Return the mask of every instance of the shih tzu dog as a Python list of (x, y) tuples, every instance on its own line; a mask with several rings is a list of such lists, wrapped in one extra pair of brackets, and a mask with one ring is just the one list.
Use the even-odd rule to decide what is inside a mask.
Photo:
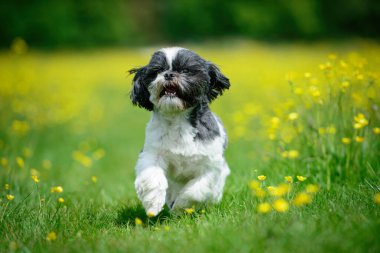
[(133, 104), (153, 112), (151, 118), (146, 128), (146, 137), (144, 147), (139, 156), (136, 168), (135, 188), (148, 216), (155, 216), (161, 211), (166, 203), (170, 210), (176, 211), (192, 207), (198, 208), (209, 203), (216, 203), (221, 200), (225, 181), (230, 172), (223, 154), (227, 144), (226, 133), (220, 119), (209, 110), (209, 104), (230, 87), (229, 79), (224, 76), (216, 66), (188, 49), (175, 47), (171, 48), (164, 48), (154, 53), (148, 65), (130, 70), (130, 74), (135, 74), (133, 81), (133, 87), (130, 96)]

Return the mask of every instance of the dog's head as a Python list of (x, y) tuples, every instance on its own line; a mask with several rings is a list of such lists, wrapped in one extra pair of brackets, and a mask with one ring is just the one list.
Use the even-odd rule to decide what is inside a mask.
[(179, 112), (203, 103), (209, 103), (222, 94), (224, 90), (230, 87), (229, 79), (222, 74), (218, 68), (212, 63), (205, 60), (195, 53), (187, 49), (174, 47), (175, 48), (164, 48), (154, 53), (148, 65), (140, 68), (131, 69), (129, 72), (135, 74), (133, 81), (133, 86), (130, 97), (133, 103), (148, 110), (155, 110), (163, 112)]

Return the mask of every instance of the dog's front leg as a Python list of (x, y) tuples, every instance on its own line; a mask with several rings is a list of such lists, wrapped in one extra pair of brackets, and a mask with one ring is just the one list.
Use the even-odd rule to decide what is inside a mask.
[(135, 182), (135, 187), (138, 197), (141, 201), (143, 205), (148, 216), (155, 216), (162, 210), (165, 203), (166, 191), (168, 187), (168, 183), (166, 178), (164, 172), (163, 168), (157, 165), (152, 165), (147, 159), (140, 156), (136, 169), (137, 176)]

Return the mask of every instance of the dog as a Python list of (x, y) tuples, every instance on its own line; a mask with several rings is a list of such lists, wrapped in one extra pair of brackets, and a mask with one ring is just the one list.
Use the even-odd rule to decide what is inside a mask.
[(134, 74), (133, 85), (130, 95), (133, 104), (152, 112), (152, 116), (146, 128), (146, 137), (143, 149), (139, 155), (136, 167), (135, 187), (137, 194), (149, 218), (159, 214), (166, 203), (171, 212), (182, 211), (187, 208), (194, 208), (198, 209), (211, 203), (217, 203), (221, 200), (226, 179), (230, 172), (229, 168), (224, 157), (224, 152), (227, 146), (227, 137), (226, 132), (219, 118), (209, 109), (209, 104), (230, 87), (230, 81), (219, 69), (215, 64), (205, 60), (191, 50), (178, 47), (162, 48), (155, 52), (146, 66), (129, 70), (129, 74)]

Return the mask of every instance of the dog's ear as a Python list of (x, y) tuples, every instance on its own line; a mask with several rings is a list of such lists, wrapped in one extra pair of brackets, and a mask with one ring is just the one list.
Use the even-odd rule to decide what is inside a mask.
[(221, 72), (217, 66), (212, 63), (209, 63), (209, 67), (210, 85), (209, 91), (207, 95), (210, 102), (216, 98), (217, 96), (222, 95), (225, 89), (229, 89), (230, 85), (229, 79), (221, 73)]
[(133, 87), (131, 91), (130, 97), (132, 101), (133, 104), (151, 111), (153, 110), (153, 105), (151, 101), (149, 99), (150, 95), (145, 83), (144, 82), (144, 78), (146, 70), (146, 67), (142, 67), (140, 68), (136, 68), (129, 70), (130, 75), (131, 74), (135, 74), (134, 78), (133, 79)]

